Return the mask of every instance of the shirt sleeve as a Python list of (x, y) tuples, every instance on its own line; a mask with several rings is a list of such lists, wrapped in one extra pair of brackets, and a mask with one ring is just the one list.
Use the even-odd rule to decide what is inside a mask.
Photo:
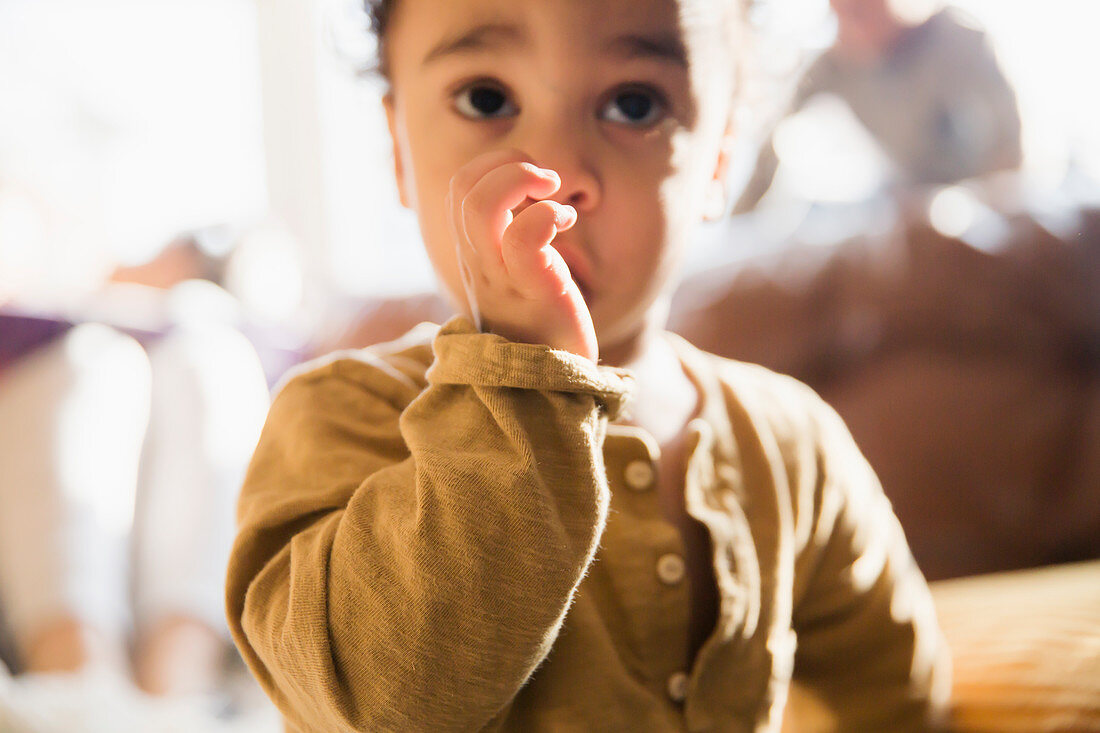
[(797, 560), (793, 621), (797, 637), (794, 680), (820, 696), (842, 731), (928, 731), (940, 726), (950, 687), (950, 663), (927, 585), (911, 555), (901, 527), (874, 474), (837, 414), (814, 397), (818, 407), (817, 479), (811, 533)]
[(475, 730), (487, 725), (510, 701), (551, 648), (574, 593), (591, 560), (603, 528), (609, 498), (601, 447), (607, 419), (619, 411), (630, 383), (626, 375), (565, 352), (478, 333), (460, 317), (442, 329), (434, 342), (435, 360), (423, 389), (393, 364), (343, 360), (290, 381), (275, 400), (243, 488), (239, 508), (240, 529), (230, 563), (227, 596), (230, 625), (246, 661), (292, 727), (302, 731)]

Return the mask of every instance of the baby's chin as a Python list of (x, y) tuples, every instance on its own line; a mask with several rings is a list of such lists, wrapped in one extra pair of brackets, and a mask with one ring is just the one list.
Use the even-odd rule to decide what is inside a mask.
[(609, 318), (608, 314), (601, 312), (598, 304), (591, 311), (599, 349), (601, 363), (614, 365), (628, 361), (638, 355), (647, 341), (647, 337), (664, 330), (665, 320), (653, 306), (642, 313), (629, 316), (621, 315)]

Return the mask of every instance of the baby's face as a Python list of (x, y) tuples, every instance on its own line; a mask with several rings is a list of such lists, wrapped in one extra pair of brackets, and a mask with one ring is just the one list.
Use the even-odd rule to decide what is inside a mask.
[(559, 174), (563, 185), (552, 198), (578, 209), (577, 226), (558, 234), (553, 246), (562, 254), (591, 311), (602, 351), (635, 337), (654, 306), (669, 289), (687, 239), (720, 188), (734, 66), (724, 19), (730, 3), (724, 0), (399, 0), (387, 34), (392, 93), (387, 102), (403, 203), (415, 209), (433, 267), (456, 302), (463, 303), (463, 288), (445, 201), (452, 176), (473, 159), (492, 150), (513, 149)]

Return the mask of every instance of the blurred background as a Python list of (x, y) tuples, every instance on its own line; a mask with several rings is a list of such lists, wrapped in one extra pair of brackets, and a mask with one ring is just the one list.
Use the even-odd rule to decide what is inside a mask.
[[(94, 717), (116, 721), (111, 730), (270, 730), (278, 727), (229, 645), (220, 600), (235, 494), (267, 408), (269, 391), (289, 367), (338, 347), (359, 347), (398, 336), (420, 320), (446, 319), (412, 214), (398, 205), (367, 17), (353, 0), (0, 0), (0, 659), (16, 677), (0, 676), (0, 730), (83, 730)], [(701, 230), (673, 304), (671, 328), (705, 349), (792, 374), (813, 386), (840, 412), (880, 476), (930, 581), (1100, 559), (1100, 99), (1093, 76), (1100, 65), (1100, 3), (1080, 0), (756, 0), (749, 13), (761, 52), (747, 74), (726, 212)], [(40, 683), (58, 673), (84, 675), (76, 688)]]
[[(397, 206), (377, 82), (355, 75), (356, 64), (372, 52), (357, 2), (256, 2), (252, 0), (3, 0), (0, 17), (0, 294), (50, 306), (70, 305), (87, 293), (117, 264), (147, 261), (180, 232), (226, 226), (232, 233), (206, 245), (218, 256), (248, 232), (265, 239), (242, 257), (261, 259), (241, 268), (234, 289), (263, 319), (312, 330), (338, 316), (338, 300), (430, 290), (433, 282), (411, 216)], [(983, 25), (1017, 96), (1022, 124), (1023, 168), (1031, 188), (1050, 193), (1071, 178), (1085, 184), (1100, 175), (1100, 98), (1091, 92), (1090, 71), (1100, 65), (1100, 52), (1091, 30), (1100, 19), (1100, 7), (1086, 1), (958, 0), (951, 2)], [(824, 103), (785, 121), (778, 138), (781, 169), (772, 201), (855, 203), (873, 196), (881, 184), (883, 163), (868, 136), (842, 105)], [(775, 52), (764, 71), (781, 79), (831, 43), (836, 24), (826, 0), (790, 0), (760, 6)], [(756, 136), (745, 134), (743, 166), (734, 172), (735, 187), (747, 173)], [(771, 244), (757, 239), (731, 242), (724, 250), (743, 254)], [(929, 12), (928, 3), (909, 2), (908, 13)]]

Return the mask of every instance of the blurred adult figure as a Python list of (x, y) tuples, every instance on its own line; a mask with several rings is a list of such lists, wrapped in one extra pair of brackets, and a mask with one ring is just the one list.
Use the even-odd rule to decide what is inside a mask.
[[(243, 320), (237, 300), (215, 282), (222, 271), (219, 258), (207, 256), (196, 238), (184, 234), (147, 264), (118, 270), (80, 314), (83, 324), (0, 311), (0, 488), (0, 610), (14, 644), (13, 666), (25, 672), (81, 672), (109, 665), (132, 677), (140, 688), (154, 694), (213, 692), (233, 652), (222, 608), (225, 565), (233, 538), (236, 495), (268, 406), (267, 380), (255, 348), (239, 328)], [(6, 358), (9, 330), (22, 323), (49, 330), (49, 338)]]
[[(893, 165), (892, 181), (902, 188), (935, 186), (1020, 167), (1021, 160), (1020, 120), (1015, 93), (999, 64), (984, 32), (966, 17), (951, 9), (941, 10), (914, 26), (902, 18), (889, 0), (829, 0), (838, 22), (835, 42), (812, 63), (799, 82), (785, 114), (795, 113), (820, 94), (832, 95), (844, 101)], [(761, 147), (753, 173), (734, 209), (734, 214), (752, 211), (771, 187), (779, 161), (770, 134)]]
[[(127, 537), (137, 482), (138, 465), (149, 411), (150, 369), (145, 353), (133, 339), (100, 324), (84, 324), (36, 344), (23, 355), (0, 360), (0, 605), (14, 658), (6, 661), (23, 671), (35, 673), (73, 672), (85, 669), (123, 669), (127, 617)], [(0, 329), (9, 345), (17, 339), (7, 330), (15, 318), (0, 320)], [(21, 323), (38, 326), (31, 318)]]
[(218, 233), (201, 231), (178, 235), (154, 259), (136, 266), (116, 269), (97, 298), (105, 316), (116, 323), (138, 310), (146, 316), (133, 324), (155, 332), (142, 340), (151, 366), (150, 414), (141, 459), (133, 521), (131, 575), (135, 681), (145, 691), (160, 694), (209, 690), (218, 683), (226, 656), (232, 653), (224, 613), (223, 591), (225, 567), (235, 530), (235, 498), (268, 408), (267, 380), (257, 351), (241, 330), (245, 320), (238, 300), (222, 287), (226, 258), (209, 255), (202, 240)]

